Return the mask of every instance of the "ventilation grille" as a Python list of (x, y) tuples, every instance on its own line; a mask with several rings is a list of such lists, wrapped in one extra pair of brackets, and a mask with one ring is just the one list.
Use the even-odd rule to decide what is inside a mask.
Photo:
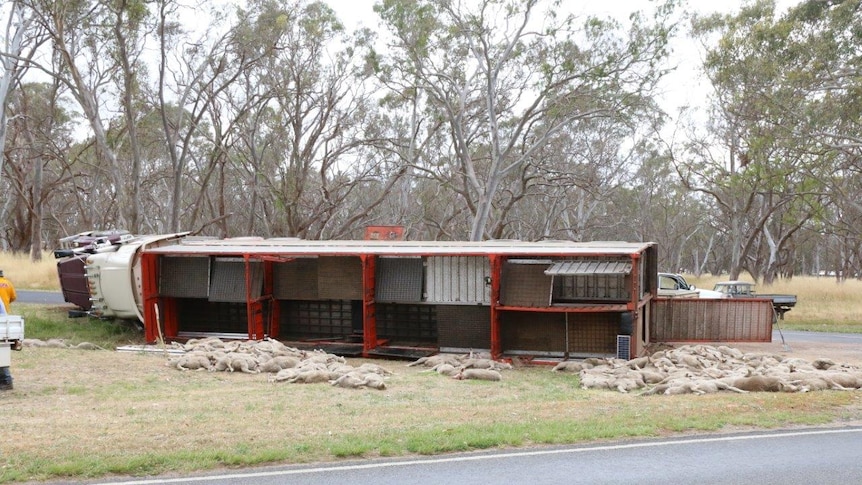
[(403, 258), (383, 257), (378, 259), (376, 269), (377, 277), (376, 293), (375, 297), (378, 302), (421, 302), (422, 298), (423, 263), (421, 258)]
[(179, 257), (163, 256), (160, 261), (161, 265), (159, 287), (159, 292), (161, 296), (181, 298), (207, 298), (209, 294), (209, 279), (210, 259), (206, 257)]
[[(219, 258), (214, 261), (210, 287), (209, 300), (215, 302), (245, 302), (247, 298), (246, 289), (246, 263), (241, 259), (223, 259)], [(250, 273), (250, 287), (249, 296), (253, 299), (260, 298), (263, 280), (263, 265), (259, 262), (251, 262), (248, 264)]]

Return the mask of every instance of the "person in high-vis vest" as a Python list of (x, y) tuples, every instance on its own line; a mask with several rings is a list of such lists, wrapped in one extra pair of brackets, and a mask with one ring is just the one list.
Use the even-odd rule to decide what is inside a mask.
[[(9, 313), (10, 305), (11, 302), (16, 300), (17, 296), (15, 292), (14, 285), (8, 279), (3, 276), (2, 270), (0, 270), (0, 308), (1, 306), (0, 315), (5, 315)], [(0, 391), (5, 390), (11, 390), (13, 387), (13, 379), (10, 370), (8, 366), (0, 367)]]
[(0, 269), (0, 298), (4, 305), (6, 313), (11, 313), (11, 308), (10, 306), (11, 302), (15, 301), (17, 297), (14, 286), (11, 281), (4, 277), (3, 271)]

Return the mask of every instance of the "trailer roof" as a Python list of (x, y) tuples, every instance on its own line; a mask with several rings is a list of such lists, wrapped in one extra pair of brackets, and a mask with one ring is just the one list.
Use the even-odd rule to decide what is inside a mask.
[(203, 255), (357, 255), (364, 254), (406, 256), (451, 255), (568, 255), (577, 256), (600, 255), (630, 255), (642, 252), (656, 243), (648, 242), (640, 243), (613, 241), (575, 242), (567, 241), (548, 241), (530, 242), (511, 240), (496, 240), (475, 242), (463, 241), (385, 241), (363, 240), (304, 240), (292, 238), (237, 238), (221, 239), (185, 238), (178, 243), (144, 250), (148, 253), (163, 254)]

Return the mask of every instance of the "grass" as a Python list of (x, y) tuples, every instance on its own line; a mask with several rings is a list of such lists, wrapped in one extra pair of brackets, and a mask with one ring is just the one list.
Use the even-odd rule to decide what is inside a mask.
[(46, 290), (59, 291), (60, 289), (56, 266), (56, 261), (51, 252), (43, 252), (41, 261), (35, 262), (30, 261), (29, 254), (23, 253), (0, 252), (0, 267), (7, 278), (11, 280), (17, 289), (32, 290)]

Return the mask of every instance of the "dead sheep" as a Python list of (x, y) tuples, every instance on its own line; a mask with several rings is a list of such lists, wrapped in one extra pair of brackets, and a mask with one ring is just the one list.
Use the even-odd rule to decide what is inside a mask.
[(314, 350), (306, 355), (303, 361), (313, 362), (325, 364), (331, 363), (333, 362), (346, 363), (346, 360), (342, 357), (333, 354), (327, 353), (321, 350)]
[(487, 358), (468, 358), (461, 363), (461, 367), (468, 368), (499, 370), (506, 370), (512, 368), (511, 364), (500, 362)]
[(649, 369), (645, 368), (638, 371), (641, 376), (641, 378), (645, 384), (656, 384), (664, 380), (667, 376), (667, 375), (655, 369)]
[(284, 369), (296, 367), (300, 361), (297, 358), (283, 355), (278, 355), (267, 360), (261, 364), (259, 364), (259, 368), (260, 372), (272, 373), (276, 373)]
[(70, 347), (71, 348), (82, 350), (107, 350), (97, 345), (86, 341)]
[(297, 376), (301, 372), (296, 368), (287, 368), (279, 371), (273, 376), (269, 379), (271, 383), (272, 382), (283, 382), (288, 381), (292, 379)]
[(651, 359), (647, 356), (638, 358), (632, 359), (626, 362), (626, 366), (634, 370), (642, 369), (646, 367), (651, 364)]
[(455, 375), (459, 372), (459, 368), (456, 367), (449, 363), (441, 363), (424, 372), (435, 372), (441, 375), (450, 376), (450, 377)]
[(366, 373), (372, 373), (377, 374), (383, 376), (390, 376), (394, 374), (387, 369), (377, 364), (373, 363), (364, 363), (357, 368), (358, 371)]
[(369, 388), (378, 390), (382, 390), (386, 389), (385, 378), (378, 374), (374, 373), (370, 373), (365, 375), (362, 385)]
[(229, 352), (220, 357), (212, 368), (211, 371), (228, 371), (233, 372), (238, 370), (244, 373), (258, 373), (260, 372), (258, 363), (251, 355), (237, 352)]
[(182, 371), (191, 370), (211, 370), (212, 364), (209, 358), (206, 354), (199, 352), (190, 352), (169, 360), (166, 365), (170, 366)]
[(502, 377), (501, 373), (495, 370), (489, 369), (463, 368), (452, 377), (459, 380), (466, 380), (470, 379), (490, 381), (501, 381)]
[(820, 370), (827, 370), (836, 365), (834, 361), (826, 358), (818, 358), (811, 363), (814, 368)]
[(353, 389), (355, 389), (363, 386), (364, 380), (364, 376), (358, 376), (354, 374), (349, 373), (341, 376), (337, 379), (329, 381), (332, 386)]
[(557, 364), (552, 368), (552, 372), (566, 372), (577, 373), (584, 369), (588, 369), (593, 367), (593, 365), (578, 361), (562, 361)]
[(355, 370), (355, 368), (349, 364), (337, 362), (332, 362), (325, 364), (325, 368), (332, 374), (341, 375), (351, 372)]
[(749, 377), (727, 378), (722, 380), (722, 382), (738, 389), (751, 392), (797, 392), (797, 388), (778, 377), (772, 376), (755, 375)]
[(313, 371), (302, 372), (287, 380), (288, 383), (301, 383), (305, 384), (324, 383), (331, 381), (331, 375), (328, 371), (311, 370)]
[(431, 356), (422, 357), (412, 362), (407, 364), (408, 367), (413, 366), (418, 366), (433, 367), (442, 363), (448, 363), (457, 366), (461, 365), (461, 358), (454, 355), (439, 354)]
[(827, 378), (846, 389), (858, 389), (862, 388), (862, 372), (854, 372), (831, 371), (823, 374), (823, 377)]

